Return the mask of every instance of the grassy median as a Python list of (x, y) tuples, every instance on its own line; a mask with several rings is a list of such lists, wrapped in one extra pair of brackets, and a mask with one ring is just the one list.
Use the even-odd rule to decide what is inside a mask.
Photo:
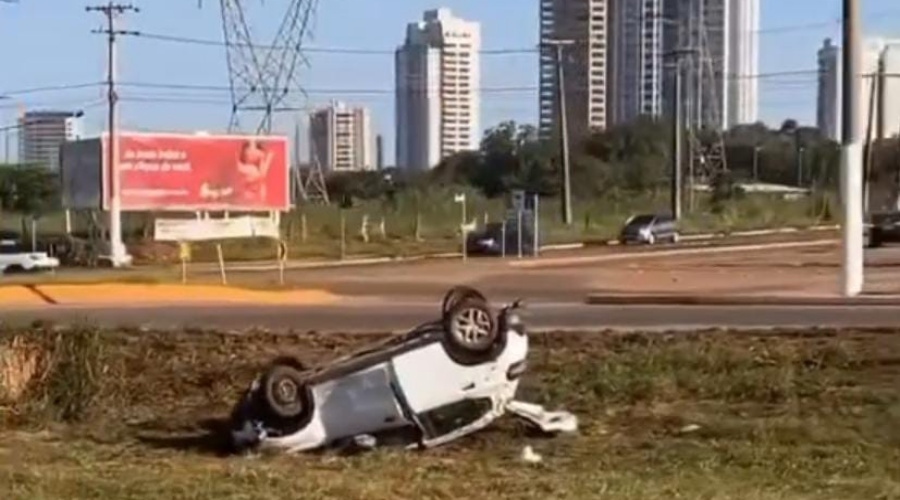
[[(675, 335), (594, 333), (535, 336), (523, 397), (577, 413), (583, 426), (577, 435), (546, 438), (507, 418), (488, 430), (444, 448), (422, 452), (387, 449), (352, 457), (330, 452), (300, 456), (222, 457), (217, 439), (210, 433), (257, 370), (275, 355), (293, 354), (308, 362), (321, 362), (373, 339), (339, 335), (228, 335), (206, 332), (60, 332), (44, 326), (29, 331), (5, 331), (0, 338), (6, 352), (31, 346), (53, 363), (36, 362), (36, 374), (17, 402), (0, 407), (0, 490), (3, 498), (249, 499), (548, 498), (872, 499), (900, 497), (900, 331), (832, 331), (757, 333), (707, 332)], [(518, 458), (526, 444), (545, 457), (539, 465), (526, 464)], [(80, 405), (59, 394), (66, 385), (86, 400)]]

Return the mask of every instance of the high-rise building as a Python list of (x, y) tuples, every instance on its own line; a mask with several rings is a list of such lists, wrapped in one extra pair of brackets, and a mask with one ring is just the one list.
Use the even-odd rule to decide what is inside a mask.
[(825, 40), (823, 46), (818, 52), (818, 81), (817, 104), (817, 126), (823, 135), (837, 142), (840, 138), (841, 114), (841, 51), (830, 38)]
[(754, 123), (758, 121), (759, 94), (759, 39), (760, 17), (760, 0), (731, 0), (729, 11), (728, 41), (729, 47), (727, 51), (729, 58), (727, 69), (728, 85), (726, 115), (726, 124), (730, 128), (736, 125)]
[(454, 16), (450, 9), (443, 8), (425, 12), (422, 22), (408, 24), (405, 43), (396, 51), (396, 118), (397, 122), (396, 159), (397, 167), (411, 169), (426, 169), (437, 165), (441, 159), (459, 152), (478, 149), (480, 139), (480, 56), (481, 42), (480, 25)]
[[(609, 17), (608, 0), (540, 0), (540, 36), (542, 41), (553, 40), (568, 40), (574, 43), (563, 48), (562, 66), (565, 80), (563, 91), (565, 95), (569, 137), (573, 140), (586, 136), (593, 129), (604, 129), (607, 125), (609, 106), (608, 79), (608, 37)], [(540, 59), (540, 133), (546, 137), (555, 133), (559, 126), (558, 107), (557, 49), (549, 44), (543, 44)]]
[[(685, 93), (681, 100), (686, 102), (687, 121), (695, 126), (720, 129), (744, 123), (752, 123), (758, 120), (759, 23), (760, 19), (759, 0), (668, 0), (664, 7), (666, 18), (675, 20), (664, 27), (664, 46), (692, 50), (695, 54), (687, 59), (682, 73)], [(674, 108), (671, 93), (675, 73), (670, 69), (665, 72), (665, 87), (671, 91), (666, 93), (664, 108), (669, 112)]]
[(361, 171), (374, 169), (372, 142), (371, 121), (368, 109), (361, 107), (348, 107), (345, 103), (334, 101), (328, 106), (315, 111), (310, 116), (310, 163), (318, 161), (325, 171)]
[(726, 105), (729, 87), (726, 83), (727, 63), (730, 59), (728, 52), (729, 0), (669, 0), (664, 5), (665, 17), (674, 21), (664, 26), (664, 44), (668, 48), (694, 51), (682, 64), (682, 83), (683, 95), (673, 103), (674, 73), (672, 66), (668, 66), (665, 72), (665, 108), (668, 115), (675, 109), (674, 103), (679, 101), (684, 108), (685, 122), (695, 127), (722, 129), (728, 122)]
[[(861, 84), (860, 133), (864, 137), (867, 132), (869, 121), (869, 109), (873, 111), (871, 120), (874, 137), (880, 136), (887, 138), (900, 134), (900, 78), (896, 77), (900, 72), (900, 39), (886, 39), (874, 38), (866, 41), (863, 51), (863, 79)], [(883, 65), (883, 71), (886, 76), (881, 81), (883, 87), (873, 98), (872, 91), (874, 81), (872, 76), (879, 72), (879, 65)]]
[(609, 94), (611, 98), (609, 108), (609, 124), (627, 123), (640, 116), (659, 117), (662, 112), (663, 44), (663, 0), (610, 0), (609, 49)]
[(52, 171), (59, 171), (60, 164), (59, 151), (61, 146), (64, 142), (78, 139), (82, 135), (81, 112), (49, 111), (32, 111), (22, 114), (19, 120), (19, 162), (41, 166)]
[(383, 137), (380, 133), (376, 137), (376, 169), (380, 171), (385, 169), (384, 160), (384, 142)]

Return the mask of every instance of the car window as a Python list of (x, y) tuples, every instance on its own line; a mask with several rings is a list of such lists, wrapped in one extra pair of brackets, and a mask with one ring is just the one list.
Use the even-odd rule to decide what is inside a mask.
[(12, 255), (19, 254), (23, 253), (21, 248), (17, 245), (0, 245), (0, 255)]
[(634, 218), (627, 224), (630, 226), (643, 226), (651, 224), (654, 220), (655, 216), (651, 215), (642, 215)]
[(431, 439), (440, 437), (467, 426), (477, 421), (491, 411), (493, 402), (488, 398), (468, 399), (446, 405), (427, 412), (419, 416), (421, 423), (426, 435)]

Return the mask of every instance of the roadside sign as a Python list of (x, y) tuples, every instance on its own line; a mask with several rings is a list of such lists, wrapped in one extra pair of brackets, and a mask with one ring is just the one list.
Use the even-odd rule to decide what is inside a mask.
[(465, 193), (459, 193), (454, 196), (454, 202), (459, 203), (465, 203), (466, 199), (466, 197)]
[(185, 242), (179, 242), (179, 257), (181, 261), (186, 262), (191, 260), (191, 248), (189, 243)]

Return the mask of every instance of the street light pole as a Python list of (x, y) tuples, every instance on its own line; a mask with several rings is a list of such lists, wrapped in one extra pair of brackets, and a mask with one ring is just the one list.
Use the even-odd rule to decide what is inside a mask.
[(846, 297), (854, 297), (861, 293), (863, 286), (863, 250), (862, 149), (859, 126), (859, 106), (862, 47), (860, 0), (843, 0), (843, 89), (842, 104), (843, 110), (841, 176), (841, 196), (843, 204), (841, 293)]
[(560, 139), (560, 149), (562, 188), (561, 209), (564, 225), (571, 225), (573, 221), (571, 193), (569, 140), (565, 85), (564, 57), (564, 47), (574, 45), (575, 40), (549, 39), (542, 40), (542, 45), (555, 48), (556, 56), (557, 84), (557, 98)]

